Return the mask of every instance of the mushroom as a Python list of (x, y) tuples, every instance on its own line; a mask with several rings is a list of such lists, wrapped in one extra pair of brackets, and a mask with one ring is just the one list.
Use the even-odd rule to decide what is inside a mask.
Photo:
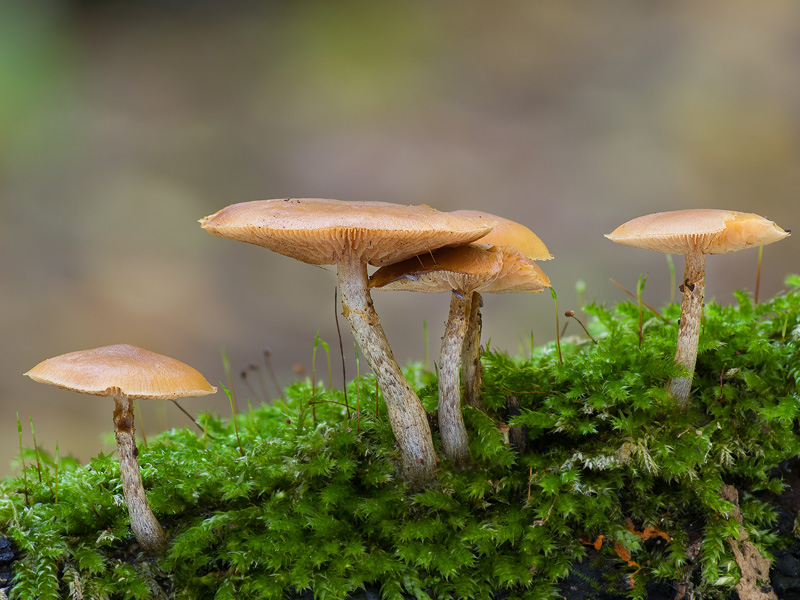
[(536, 264), (514, 248), (472, 244), (464, 247), (442, 249), (378, 269), (370, 279), (370, 287), (388, 290), (402, 290), (432, 293), (451, 292), (450, 310), (442, 341), (439, 365), (439, 409), (438, 414), (443, 452), (457, 468), (464, 468), (469, 462), (468, 438), (461, 411), (461, 395), (459, 383), (459, 365), (470, 313), (470, 304), (480, 293), (539, 292), (550, 286), (548, 278)]
[(412, 487), (420, 487), (435, 480), (436, 457), (425, 410), (396, 363), (372, 302), (367, 285), (367, 263), (376, 266), (395, 262), (445, 246), (466, 244), (486, 234), (494, 223), (486, 218), (456, 216), (425, 206), (408, 206), (379, 202), (351, 202), (328, 199), (296, 199), (292, 198), (248, 202), (231, 205), (200, 221), (203, 228), (213, 235), (254, 244), (313, 265), (337, 264), (338, 287), (343, 309), (357, 343), (376, 377), (385, 397), (390, 422), (402, 455), (402, 473)]
[(181, 397), (203, 396), (217, 391), (199, 372), (180, 361), (130, 345), (112, 345), (84, 351), (73, 352), (45, 360), (24, 374), (35, 381), (86, 394), (115, 398), (114, 426), (119, 458), (121, 482), (130, 517), (132, 532), (143, 549), (153, 555), (165, 550), (167, 541), (166, 534), (152, 512), (147, 501), (140, 474), (135, 437), (133, 399), (175, 399)]
[(670, 254), (685, 254), (685, 266), (683, 283), (679, 288), (682, 294), (681, 309), (675, 361), (684, 367), (688, 375), (673, 378), (669, 384), (670, 390), (682, 408), (687, 405), (696, 361), (704, 294), (705, 258), (707, 254), (723, 254), (772, 243), (789, 236), (790, 232), (781, 228), (771, 221), (756, 214), (725, 210), (707, 209), (688, 209), (646, 215), (627, 222), (605, 236), (615, 242)]
[[(470, 216), (481, 216), (495, 220), (496, 224), (488, 234), (473, 243), (488, 246), (511, 246), (530, 259), (537, 261), (553, 259), (552, 255), (539, 237), (528, 228), (517, 222), (480, 211), (470, 210), (457, 210), (451, 214)], [(481, 317), (480, 310), (483, 304), (480, 292), (473, 292), (470, 304), (470, 311), (467, 330), (462, 348), (462, 385), (464, 389), (464, 403), (481, 409), (480, 397), (482, 385), (482, 372), (480, 360)]]

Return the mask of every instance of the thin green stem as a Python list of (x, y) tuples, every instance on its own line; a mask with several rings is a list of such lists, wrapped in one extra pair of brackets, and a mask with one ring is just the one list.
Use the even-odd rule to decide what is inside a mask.
[(559, 358), (559, 362), (563, 365), (563, 358), (561, 348), (560, 339), (560, 335), (559, 316), (557, 302), (557, 295), (555, 290), (551, 286), (550, 292), (554, 302), (555, 307), (556, 323), (556, 338), (558, 354)]
[(317, 351), (320, 341), (319, 330), (317, 330), (313, 347), (312, 355), (311, 378), (311, 391), (313, 397), (316, 391), (316, 357)]
[[(664, 323), (669, 324), (672, 323), (660, 314), (656, 309), (646, 302), (642, 301), (642, 304)], [(635, 299), (637, 298), (636, 294), (635, 294), (617, 282), (613, 278), (609, 278), (611, 282), (620, 289)]]
[(26, 467), (23, 451), (22, 432), (22, 427), (18, 411), (17, 413), (17, 425), (19, 437), (19, 443), (20, 457), (22, 468), (23, 477), (24, 483), (24, 489), (25, 505), (29, 507), (28, 488), (28, 483)]
[[(317, 330), (314, 343), (312, 355), (312, 362), (311, 385), (311, 393), (313, 397), (316, 392), (316, 357), (317, 351), (320, 341), (319, 330)], [(316, 408), (314, 404), (311, 404), (312, 410), (312, 420), (315, 426), (317, 422), (316, 412)]]
[(428, 327), (427, 322), (423, 319), (423, 372), (428, 374), (429, 370), (428, 366), (429, 364), (429, 348)]
[(238, 408), (236, 395), (231, 370), (230, 363), (225, 347), (221, 351), (222, 360), (228, 383), (228, 392), (232, 405), (234, 414), (236, 414)]
[(638, 316), (638, 346), (641, 350), (643, 337), (643, 292), (647, 278), (647, 274), (639, 276), (637, 283), (637, 294)]
[(32, 418), (33, 417), (29, 417), (33, 441), (34, 445), (35, 455), (37, 466), (38, 479), (40, 484), (42, 483), (42, 472), (37, 443), (35, 435), (34, 424)]
[(339, 344), (342, 369), (344, 401), (347, 408), (348, 419), (350, 416), (350, 410), (347, 392), (346, 363), (343, 348), (342, 337), (338, 317), (338, 286), (333, 289), (335, 290), (334, 297), (334, 314), (338, 340)]
[[(358, 350), (358, 346), (354, 342), (354, 347), (356, 367), (357, 370), (356, 375), (356, 403), (357, 425), (357, 433), (360, 433), (360, 363)], [(349, 412), (349, 406), (348, 409)]]
[(670, 276), (670, 294), (669, 303), (672, 304), (675, 298), (676, 280), (676, 273), (674, 261), (671, 254), (665, 254), (668, 265)]
[(58, 505), (58, 495), (59, 473), (59, 464), (60, 460), (59, 453), (59, 445), (57, 440), (55, 448), (55, 458), (54, 456), (55, 464), (55, 482), (54, 503)]
[(222, 387), (229, 399), (230, 405), (231, 406), (234, 428), (241, 456), (245, 455), (239, 438), (237, 412), (238, 414), (235, 390), (233, 384), (233, 379), (231, 373), (230, 362), (226, 351), (223, 347), (222, 352), (222, 357), (223, 365), (230, 388), (229, 389), (222, 385)]
[(329, 390), (333, 389), (332, 382), (332, 375), (331, 358), (329, 345), (323, 341), (321, 343), (326, 354), (326, 358), (328, 373), (328, 388)]
[(223, 390), (229, 398), (232, 414), (232, 420), (240, 454), (243, 458), (245, 455), (241, 442), (238, 429), (237, 409), (233, 398), (233, 394), (222, 383), (221, 385)]
[(136, 417), (139, 422), (139, 431), (142, 437), (143, 442), (145, 449), (149, 448), (146, 435), (144, 428), (142, 414), (139, 402), (138, 400), (134, 400), (134, 404)]

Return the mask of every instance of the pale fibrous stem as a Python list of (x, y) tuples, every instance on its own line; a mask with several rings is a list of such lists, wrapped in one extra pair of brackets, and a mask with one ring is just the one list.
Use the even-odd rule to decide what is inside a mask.
[(166, 534), (150, 508), (145, 493), (140, 473), (135, 435), (133, 403), (127, 396), (120, 394), (114, 397), (115, 403), (114, 418), (115, 434), (119, 459), (122, 487), (130, 518), (132, 532), (142, 548), (150, 554), (159, 554), (166, 548), (167, 542)]
[(482, 410), (481, 396), (482, 382), (482, 370), (480, 344), (482, 321), (480, 310), (483, 302), (480, 292), (473, 292), (471, 298), (467, 329), (461, 352), (462, 374), (462, 384), (464, 391), (463, 403)]
[(683, 284), (679, 287), (682, 295), (680, 320), (675, 359), (676, 363), (682, 366), (688, 371), (689, 375), (681, 377), (675, 377), (670, 381), (669, 388), (681, 408), (685, 408), (688, 404), (692, 381), (695, 368), (703, 310), (705, 266), (705, 255), (701, 250), (697, 249), (686, 254)]
[(436, 456), (425, 409), (405, 378), (394, 358), (369, 294), (366, 263), (344, 257), (338, 264), (338, 285), (344, 315), (350, 324), (353, 335), (364, 357), (375, 375), (384, 397), (391, 426), (401, 452), (403, 476), (412, 488), (423, 487), (435, 481)]
[(458, 468), (466, 467), (469, 463), (468, 437), (463, 419), (461, 405), (460, 368), (460, 360), (467, 330), (471, 299), (471, 293), (460, 294), (454, 291), (451, 295), (450, 310), (443, 336), (440, 357), (438, 387), (439, 394), (438, 417), (443, 452), (453, 463)]

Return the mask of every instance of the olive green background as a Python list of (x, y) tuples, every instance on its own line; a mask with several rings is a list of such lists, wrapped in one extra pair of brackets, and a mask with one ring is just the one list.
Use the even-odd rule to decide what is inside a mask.
[[(270, 348), (281, 383), (291, 381), (296, 363), (310, 370), (315, 332), (332, 347), (335, 385), (342, 385), (334, 316), (334, 273), (251, 247), (210, 237), (196, 220), (234, 202), (287, 196), (429, 204), (442, 210), (481, 209), (520, 221), (539, 234), (556, 259), (542, 265), (559, 294), (559, 310), (576, 308), (575, 281), (587, 282), (586, 299), (613, 302), (624, 297), (609, 277), (634, 290), (639, 274), (648, 273), (645, 299), (658, 306), (670, 298), (665, 256), (611, 243), (602, 237), (622, 222), (648, 212), (694, 207), (726, 208), (764, 214), (786, 228), (800, 228), (800, 6), (792, 0), (589, 2), (566, 0), (354, 2), (24, 2), (0, 1), (0, 474), (10, 474), (18, 445), (16, 413), (23, 419), (26, 446), (32, 444), (28, 419), (33, 417), (40, 446), (85, 460), (108, 445), (112, 403), (35, 384), (21, 374), (47, 356), (114, 343), (131, 343), (183, 360), (199, 369), (215, 384), (224, 376), (219, 352), (226, 348), (236, 373)], [(428, 324), (430, 361), (435, 360), (448, 302), (447, 297), (376, 292), (375, 304), (400, 363), (423, 358), (423, 320)], [(553, 300), (546, 294), (485, 297), (484, 339), (513, 353), (554, 339)], [(755, 288), (757, 251), (708, 258), (707, 297), (728, 303), (735, 288)], [(777, 292), (786, 273), (800, 270), (799, 235), (765, 249), (761, 294)], [(190, 424), (171, 404), (142, 405), (145, 432)], [(221, 394), (184, 403), (186, 409), (228, 413), (227, 399)], [(349, 378), (355, 374), (352, 339), (341, 318)], [(323, 351), (319, 352), (317, 378), (328, 380)], [(241, 404), (248, 390), (238, 386)]]

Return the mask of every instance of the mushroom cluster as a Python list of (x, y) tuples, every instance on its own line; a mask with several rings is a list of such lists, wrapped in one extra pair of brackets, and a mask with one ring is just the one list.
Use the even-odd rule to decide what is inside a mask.
[(549, 279), (533, 261), (553, 258), (541, 241), (530, 229), (512, 221), (477, 211), (461, 211), (452, 214), (481, 217), (494, 220), (496, 224), (490, 233), (469, 245), (442, 249), (378, 269), (369, 280), (370, 288), (394, 291), (413, 291), (427, 293), (451, 293), (450, 309), (442, 340), (438, 376), (439, 401), (438, 416), (443, 452), (456, 467), (463, 468), (469, 464), (468, 438), (462, 415), (461, 389), (458, 366), (462, 365), (462, 382), (469, 391), (470, 404), (479, 406), (480, 383), (479, 356), (481, 293), (540, 292), (550, 286)]
[[(462, 381), (465, 403), (477, 408), (481, 407), (480, 398), (482, 383), (480, 355), (481, 319), (480, 310), (483, 304), (480, 292), (473, 292), (470, 307), (469, 322), (465, 340), (462, 349)], [(487, 246), (512, 247), (532, 261), (552, 260), (553, 256), (538, 236), (522, 224), (501, 217), (493, 216), (497, 223), (490, 232), (475, 243)], [(471, 210), (460, 210), (453, 213), (470, 215), (487, 214)]]
[(385, 399), (391, 425), (401, 452), (403, 475), (412, 487), (422, 486), (435, 480), (436, 455), (425, 410), (396, 363), (369, 293), (367, 267), (390, 264), (443, 247), (465, 245), (483, 236), (493, 227), (493, 220), (483, 216), (461, 216), (438, 211), (428, 206), (408, 206), (379, 202), (352, 202), (313, 198), (291, 198), (248, 202), (231, 205), (200, 221), (204, 229), (213, 235), (257, 245), (304, 262), (316, 265), (336, 265), (339, 293), (343, 311), (356, 341), (377, 379)]

